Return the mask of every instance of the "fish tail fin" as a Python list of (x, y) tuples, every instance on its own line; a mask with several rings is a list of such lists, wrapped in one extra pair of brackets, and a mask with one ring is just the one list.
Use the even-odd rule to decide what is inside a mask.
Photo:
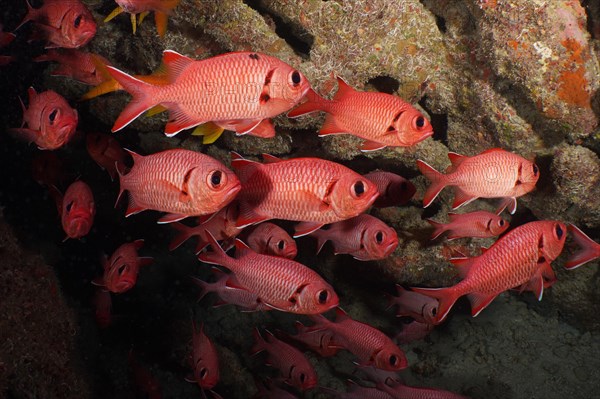
[(444, 175), (436, 170), (424, 161), (417, 160), (417, 167), (425, 177), (431, 181), (431, 185), (427, 189), (423, 199), (423, 205), (426, 209), (432, 202), (447, 185), (446, 180)]
[(427, 219), (427, 222), (433, 226), (434, 228), (434, 232), (432, 233), (431, 240), (435, 240), (437, 238), (447, 230), (447, 225), (439, 222), (437, 222), (431, 219)]
[(131, 100), (120, 114), (112, 128), (112, 132), (119, 131), (128, 125), (140, 115), (149, 109), (158, 104), (153, 98), (152, 94), (154, 86), (117, 69), (111, 66), (106, 66), (109, 72), (119, 85), (133, 96)]
[(253, 331), (253, 335), (255, 342), (253, 346), (252, 347), (250, 352), (252, 356), (257, 354), (265, 350), (266, 349), (266, 345), (267, 343), (260, 333), (257, 327)]
[(443, 321), (457, 300), (461, 296), (454, 287), (440, 288), (425, 288), (411, 287), (412, 291), (419, 293), (438, 300), (439, 304), (433, 323), (438, 324)]
[(208, 283), (204, 281), (194, 277), (190, 277), (190, 278), (194, 284), (200, 288), (200, 292), (198, 296), (197, 301), (199, 301), (203, 298), (209, 293), (212, 292), (212, 284)]
[(110, 80), (105, 81), (94, 87), (85, 93), (80, 99), (81, 101), (88, 100), (109, 93), (122, 89), (120, 85), (116, 80), (111, 78)]
[(37, 14), (37, 10), (32, 7), (28, 0), (24, 0), (25, 3), (27, 8), (27, 13), (23, 20), (22, 21), (15, 29), (15, 31), (28, 22), (33, 20), (36, 18)]
[(115, 163), (116, 169), (119, 179), (119, 187), (120, 185), (119, 192), (117, 198), (115, 202), (115, 208), (116, 208), (123, 194), (126, 190), (123, 183), (123, 178), (125, 175), (124, 171), (121, 167), (120, 163), (117, 160)]
[(572, 235), (575, 242), (582, 248), (568, 259), (564, 266), (568, 270), (572, 270), (582, 265), (599, 257), (600, 253), (600, 245), (594, 241), (576, 226), (572, 224), (569, 224), (568, 228)]
[(327, 112), (328, 108), (331, 101), (324, 98), (317, 94), (313, 89), (309, 89), (305, 96), (306, 101), (295, 108), (288, 112), (287, 117), (293, 118), (319, 111), (323, 111)]
[(204, 252), (198, 255), (198, 259), (203, 262), (207, 263), (221, 266), (229, 268), (232, 258), (226, 254), (212, 234), (208, 231), (205, 231), (208, 239), (208, 242), (212, 250), (211, 252)]
[(176, 249), (180, 246), (186, 241), (193, 235), (193, 228), (192, 228), (181, 223), (177, 222), (170, 225), (178, 232), (174, 239), (170, 242), (169, 246), (169, 250), (172, 251)]

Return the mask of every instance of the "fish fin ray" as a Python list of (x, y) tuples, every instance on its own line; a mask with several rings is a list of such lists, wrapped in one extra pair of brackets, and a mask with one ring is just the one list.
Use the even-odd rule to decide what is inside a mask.
[(424, 196), (423, 201), (423, 205), (426, 209), (433, 201), (446, 186), (447, 184), (445, 181), (445, 175), (444, 175), (436, 170), (424, 161), (417, 160), (417, 166), (420, 171), (425, 177), (431, 181), (431, 185), (427, 189)]
[(107, 66), (107, 69), (114, 79), (128, 92), (132, 95), (132, 99), (126, 106), (118, 117), (113, 126), (112, 131), (115, 132), (121, 130), (146, 111), (156, 105), (151, 94), (153, 86), (134, 77), (111, 66)]
[(455, 195), (454, 200), (452, 205), (452, 209), (456, 209), (473, 201), (477, 199), (478, 198), (466, 193), (458, 187), (455, 187)]
[(299, 222), (295, 227), (295, 231), (293, 237), (294, 238), (296, 238), (304, 236), (316, 231), (324, 225), (323, 223), (313, 222)]
[(431, 237), (431, 240), (435, 240), (437, 238), (446, 231), (448, 230), (447, 225), (430, 219), (425, 220), (432, 226), (434, 227), (434, 230)]
[(468, 298), (471, 304), (472, 309), (471, 312), (473, 317), (475, 317), (493, 301), (497, 297), (498, 293), (491, 294), (474, 292), (467, 295)]
[(307, 100), (299, 105), (295, 108), (288, 112), (287, 116), (290, 118), (294, 118), (316, 112), (321, 111), (326, 111), (328, 105), (330, 101), (323, 98), (319, 95), (311, 88), (308, 91), (305, 96)]
[(167, 213), (159, 219), (158, 219), (157, 223), (160, 224), (165, 224), (177, 222), (186, 218), (190, 216), (188, 215), (171, 213)]
[(324, 122), (317, 136), (321, 137), (329, 135), (348, 134), (347, 130), (339, 126), (336, 121), (334, 116), (328, 113)]
[(386, 147), (388, 145), (370, 140), (365, 140), (361, 146), (360, 150), (363, 152), (370, 152), (382, 149)]

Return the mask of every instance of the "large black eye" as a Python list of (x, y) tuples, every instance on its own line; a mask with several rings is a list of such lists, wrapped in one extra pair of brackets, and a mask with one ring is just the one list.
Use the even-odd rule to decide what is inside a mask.
[(423, 116), (418, 116), (415, 120), (415, 126), (418, 128), (420, 128), (424, 127), (425, 123), (425, 120)]
[(555, 228), (556, 234), (559, 240), (562, 239), (564, 232), (560, 225), (558, 223)]
[(285, 246), (285, 244), (284, 240), (280, 240), (277, 245), (277, 246), (279, 250), (283, 250)]
[(119, 275), (122, 275), (126, 269), (126, 265), (124, 264), (120, 266), (117, 271)]
[(54, 109), (49, 115), (48, 118), (51, 123), (51, 125), (54, 121), (58, 112), (58, 109)]
[(503, 219), (502, 218), (499, 222), (499, 226), (504, 226), (505, 223)]
[(375, 239), (376, 237), (376, 242), (379, 244), (381, 244), (383, 240), (383, 233), (380, 231), (379, 230), (376, 234)]
[(66, 207), (66, 211), (69, 212), (71, 211), (69, 210), (71, 210), (74, 203), (73, 201), (72, 201), (68, 203)]
[(393, 354), (392, 354), (389, 359), (389, 361), (390, 365), (395, 366), (398, 360), (397, 356)]
[(539, 172), (539, 170), (537, 166), (537, 165), (534, 164), (533, 166), (533, 170), (534, 176), (537, 176)]
[(212, 187), (214, 188), (218, 188), (220, 185), (222, 180), (223, 174), (220, 170), (215, 170), (210, 177), (210, 182)]
[(294, 86), (297, 86), (301, 81), (301, 77), (299, 72), (298, 71), (294, 71), (291, 76)]
[(363, 182), (361, 181), (359, 181), (354, 184), (353, 189), (356, 196), (359, 197), (365, 192), (365, 186)]
[(300, 382), (303, 383), (304, 383), (304, 382), (306, 378), (305, 374), (303, 373), (301, 373), (300, 376)]
[(78, 28), (80, 25), (82, 19), (82, 15), (78, 15), (74, 21), (74, 24), (73, 24), (75, 28)]
[(208, 374), (208, 370), (205, 368), (203, 368), (201, 369), (199, 374), (201, 379), (204, 379), (207, 374)]
[(324, 304), (327, 302), (329, 295), (327, 291), (328, 290), (324, 290), (320, 291), (318, 296), (318, 300), (320, 304)]

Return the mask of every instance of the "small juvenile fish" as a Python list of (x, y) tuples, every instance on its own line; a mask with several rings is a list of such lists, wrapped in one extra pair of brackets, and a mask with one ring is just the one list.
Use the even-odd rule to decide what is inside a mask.
[(118, 175), (118, 170), (125, 170), (125, 161), (127, 154), (118, 141), (110, 135), (98, 133), (88, 133), (86, 136), (86, 148), (89, 155), (100, 167), (108, 172), (113, 181)]
[(433, 240), (437, 238), (446, 231), (451, 231), (447, 238), (449, 240), (468, 237), (485, 238), (497, 236), (501, 234), (508, 229), (509, 223), (498, 215), (487, 211), (476, 211), (464, 214), (449, 213), (450, 222), (445, 224), (429, 219), (426, 220), (435, 228), (431, 238)]
[(42, 186), (51, 187), (51, 186), (60, 187), (62, 182), (65, 180), (65, 169), (62, 160), (57, 156), (55, 152), (49, 151), (41, 151), (34, 154), (31, 165), (31, 171), (33, 179)]
[(97, 324), (100, 328), (105, 329), (109, 327), (112, 323), (112, 302), (110, 292), (101, 287), (97, 287), (94, 295), (93, 302), (94, 307), (95, 311), (95, 319)]
[(87, 184), (81, 181), (76, 181), (68, 187), (63, 197), (61, 211), (61, 219), (63, 229), (67, 235), (65, 240), (69, 238), (76, 239), (80, 238), (88, 234), (93, 224), (94, 218), (96, 211), (94, 199), (91, 189)]
[(568, 229), (572, 234), (575, 241), (581, 248), (578, 252), (571, 256), (567, 261), (564, 267), (568, 270), (574, 269), (586, 263), (594, 260), (600, 258), (600, 245), (594, 241), (573, 224), (569, 224)]
[(62, 47), (65, 48), (78, 48), (88, 43), (96, 35), (96, 24), (91, 13), (81, 1), (77, 0), (44, 0), (42, 7), (35, 9), (25, 0), (27, 7), (27, 13), (24, 19), (16, 29), (30, 21), (35, 22), (35, 28), (40, 36), (48, 42), (46, 48)]
[(233, 272), (241, 287), (256, 294), (264, 304), (278, 310), (292, 313), (305, 314), (317, 314), (322, 313), (338, 305), (339, 300), (333, 288), (311, 269), (299, 263), (289, 259), (275, 256), (257, 254), (240, 241), (236, 239), (235, 248), (235, 258), (230, 257), (226, 254), (213, 237), (209, 235), (210, 245), (214, 252), (202, 253), (198, 257), (200, 261), (225, 267)]
[(156, 377), (152, 375), (150, 371), (139, 362), (131, 349), (128, 356), (128, 362), (131, 374), (130, 374), (132, 385), (138, 396), (147, 399), (162, 399), (162, 394), (160, 384)]
[(219, 368), (218, 355), (215, 346), (206, 335), (203, 330), (204, 325), (202, 323), (199, 330), (196, 329), (196, 325), (193, 321), (193, 333), (192, 346), (193, 346), (191, 359), (193, 371), (192, 375), (186, 377), (186, 381), (198, 384), (201, 389), (211, 389), (216, 386), (219, 380)]
[[(155, 22), (158, 34), (162, 38), (166, 32), (168, 15), (170, 15), (173, 9), (179, 4), (180, 0), (115, 0), (118, 5), (104, 20), (104, 22), (108, 22), (123, 12), (129, 13), (133, 32), (135, 35), (137, 27), (143, 20), (149, 12), (154, 11), (155, 17)], [(139, 20), (136, 20), (136, 14), (140, 14)]]
[(286, 336), (305, 345), (309, 349), (323, 357), (330, 357), (335, 355), (340, 349), (335, 343), (333, 339), (333, 332), (326, 330), (320, 330), (314, 331), (310, 328), (305, 326), (300, 322), (296, 320), (295, 325), (297, 333), (293, 335), (286, 334)]
[(434, 298), (412, 291), (407, 290), (396, 283), (397, 296), (389, 296), (389, 302), (388, 309), (397, 304), (396, 317), (410, 317), (422, 323), (433, 323), (438, 310), (438, 301)]
[(567, 232), (566, 227), (563, 223), (555, 221), (536, 221), (517, 227), (502, 237), (481, 255), (473, 258), (455, 258), (450, 261), (457, 266), (459, 274), (464, 278), (459, 284), (445, 288), (412, 288), (413, 291), (438, 299), (439, 305), (437, 315), (433, 321), (436, 325), (443, 321), (458, 298), (467, 294), (472, 306), (472, 315), (476, 316), (486, 307), (490, 304), (497, 295), (509, 289), (518, 287), (523, 285), (534, 292), (541, 301), (544, 287), (544, 270), (551, 268), (550, 263), (559, 256), (563, 248)]
[(377, 188), (373, 183), (341, 164), (317, 158), (300, 158), (284, 160), (268, 155), (263, 155), (264, 164), (242, 158), (238, 153), (232, 153), (232, 167), (237, 173), (242, 185), (238, 198), (240, 205), (240, 214), (237, 225), (243, 227), (271, 219), (282, 219), (302, 222), (296, 228), (295, 238), (308, 234), (326, 224), (348, 219), (364, 212), (378, 196)]
[(306, 96), (308, 100), (288, 113), (288, 117), (296, 117), (318, 111), (323, 111), (327, 113), (325, 121), (319, 132), (320, 137), (335, 134), (351, 134), (365, 139), (360, 151), (374, 151), (390, 146), (398, 146), (407, 147), (418, 143), (433, 135), (433, 128), (427, 119), (411, 105), (398, 97), (389, 94), (377, 92), (361, 92), (354, 89), (338, 77), (338, 90), (332, 100), (326, 100), (310, 89)]
[(201, 153), (183, 149), (172, 149), (146, 156), (142, 156), (132, 151), (126, 150), (133, 156), (134, 164), (130, 171), (125, 175), (119, 171), (120, 187), (118, 202), (124, 191), (129, 191), (129, 202), (126, 217), (148, 209), (169, 213), (160, 219), (157, 223), (168, 223), (175, 222), (190, 216), (195, 216), (215, 213), (234, 199), (240, 189), (240, 184), (235, 174), (214, 158)]
[(267, 223), (262, 223), (252, 229), (245, 241), (252, 250), (260, 254), (270, 255), (284, 257), (290, 259), (294, 259), (297, 254), (297, 247), (293, 238), (282, 228), (272, 223), (266, 222)]
[(268, 355), (267, 363), (279, 369), (284, 382), (297, 388), (302, 391), (314, 388), (318, 382), (317, 375), (312, 365), (302, 352), (290, 345), (278, 339), (270, 332), (266, 330), (266, 339), (262, 337), (259, 331), (255, 327), (254, 334), (255, 343), (251, 351), (253, 355), (266, 351)]
[(136, 283), (140, 267), (148, 265), (152, 262), (152, 258), (138, 256), (138, 250), (143, 248), (144, 240), (140, 239), (130, 243), (126, 243), (117, 248), (108, 260), (105, 256), (102, 261), (104, 273), (103, 277), (94, 279), (93, 284), (104, 287), (109, 291), (113, 293), (122, 293), (131, 289)]
[(301, 73), (279, 59), (259, 53), (247, 52), (229, 53), (199, 61), (194, 60), (167, 49), (163, 54), (163, 62), (169, 83), (156, 85), (150, 84), (109, 66), (108, 71), (119, 84), (134, 97), (118, 117), (112, 129), (113, 132), (119, 131), (148, 109), (160, 105), (169, 110), (170, 114), (165, 130), (166, 136), (173, 136), (182, 131), (211, 121), (223, 128), (235, 131), (238, 135), (251, 134), (263, 137), (271, 137), (275, 135), (274, 127), (269, 119), (289, 110), (299, 102), (309, 88), (309, 83)]
[(311, 316), (312, 320), (317, 324), (309, 328), (314, 331), (323, 330), (327, 330), (333, 332), (333, 338), (336, 344), (357, 356), (363, 365), (372, 365), (377, 368), (390, 371), (395, 371), (403, 369), (407, 367), (407, 360), (402, 350), (396, 346), (388, 336), (370, 325), (352, 319), (342, 310), (336, 307), (336, 321), (332, 322), (320, 314)]
[(379, 193), (379, 196), (373, 204), (374, 207), (381, 208), (403, 205), (409, 202), (417, 190), (410, 181), (399, 175), (389, 172), (381, 171), (377, 170), (364, 175), (363, 176), (368, 179), (376, 185)]
[(358, 260), (364, 261), (384, 259), (392, 253), (396, 248), (398, 244), (398, 239), (396, 231), (377, 218), (367, 214), (362, 214), (349, 219), (334, 223), (327, 229), (320, 229), (312, 232), (308, 235), (317, 238), (317, 255), (328, 240), (332, 242), (335, 255), (342, 254), (349, 254)]
[(28, 90), (29, 101), (27, 109), (21, 100), (21, 104), (23, 111), (23, 122), (21, 128), (13, 128), (8, 130), (30, 142), (34, 142), (40, 149), (47, 150), (53, 150), (61, 147), (69, 141), (75, 132), (78, 122), (78, 116), (77, 111), (70, 107), (66, 100), (54, 91), (46, 91), (38, 94), (31, 86)]
[(539, 178), (539, 169), (534, 163), (520, 156), (495, 147), (475, 156), (469, 157), (450, 152), (448, 156), (452, 164), (447, 174), (441, 174), (423, 161), (418, 160), (417, 165), (422, 174), (430, 180), (432, 184), (428, 187), (423, 200), (423, 206), (427, 208), (443, 189), (447, 186), (455, 186), (455, 197), (451, 208), (456, 209), (478, 198), (503, 198), (498, 214), (508, 206), (509, 211), (512, 215), (516, 210), (516, 198), (521, 196), (533, 190)]
[(36, 62), (52, 61), (60, 64), (49, 74), (52, 76), (63, 76), (71, 78), (85, 84), (95, 86), (100, 84), (107, 79), (106, 74), (98, 68), (98, 63), (109, 64), (105, 58), (99, 55), (74, 49), (50, 49), (44, 54), (32, 59)]

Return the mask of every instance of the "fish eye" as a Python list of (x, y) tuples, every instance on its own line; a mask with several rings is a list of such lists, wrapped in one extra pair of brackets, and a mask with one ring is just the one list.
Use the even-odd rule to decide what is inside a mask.
[(383, 242), (383, 233), (382, 231), (378, 231), (376, 234), (375, 238), (377, 243), (380, 244)]
[(352, 187), (354, 193), (356, 197), (361, 197), (362, 195), (365, 191), (365, 185), (363, 181), (357, 181)]
[(437, 312), (437, 307), (433, 307), (431, 310), (431, 312), (432, 316), (436, 316)]
[(557, 236), (559, 240), (562, 239), (564, 232), (560, 225), (558, 223), (555, 227), (556, 236)]
[(423, 116), (419, 116), (414, 119), (415, 126), (419, 129), (423, 128), (425, 125), (425, 119)]
[(329, 295), (327, 290), (323, 290), (319, 292), (318, 296), (318, 300), (320, 304), (324, 304), (327, 302)]
[(55, 121), (58, 111), (58, 109), (54, 109), (49, 115), (48, 118), (51, 123), (51, 124)]
[(203, 368), (201, 369), (199, 374), (201, 379), (203, 379), (207, 376), (208, 372), (207, 368)]
[(81, 14), (79, 15), (75, 18), (75, 19), (73, 24), (75, 28), (78, 28), (80, 26), (81, 22), (83, 16)]
[(306, 378), (305, 374), (303, 373), (301, 373), (300, 376), (300, 382), (303, 383), (304, 383), (304, 382)]
[(209, 179), (211, 187), (211, 188), (216, 189), (220, 188), (225, 182), (226, 179), (222, 171), (218, 170), (214, 170), (209, 176)]
[(299, 72), (298, 71), (294, 71), (291, 76), (292, 82), (294, 86), (296, 86), (300, 84), (301, 80), (301, 76)]
[(74, 203), (74, 201), (69, 202), (66, 206), (66, 211), (69, 212), (70, 212)]
[(534, 176), (537, 176), (539, 172), (539, 169), (536, 164), (533, 164), (533, 172)]
[(285, 246), (285, 244), (284, 240), (280, 240), (277, 245), (277, 246), (279, 250), (283, 250)]
[(127, 267), (127, 266), (128, 265), (124, 264), (120, 266), (119, 267), (117, 271), (119, 275), (121, 275), (126, 271)]
[(394, 354), (392, 354), (389, 359), (389, 364), (393, 366), (395, 366), (396, 365), (398, 361), (398, 357)]
[(498, 225), (502, 227), (503, 225), (504, 227), (505, 222), (502, 218), (498, 223), (500, 224)]

